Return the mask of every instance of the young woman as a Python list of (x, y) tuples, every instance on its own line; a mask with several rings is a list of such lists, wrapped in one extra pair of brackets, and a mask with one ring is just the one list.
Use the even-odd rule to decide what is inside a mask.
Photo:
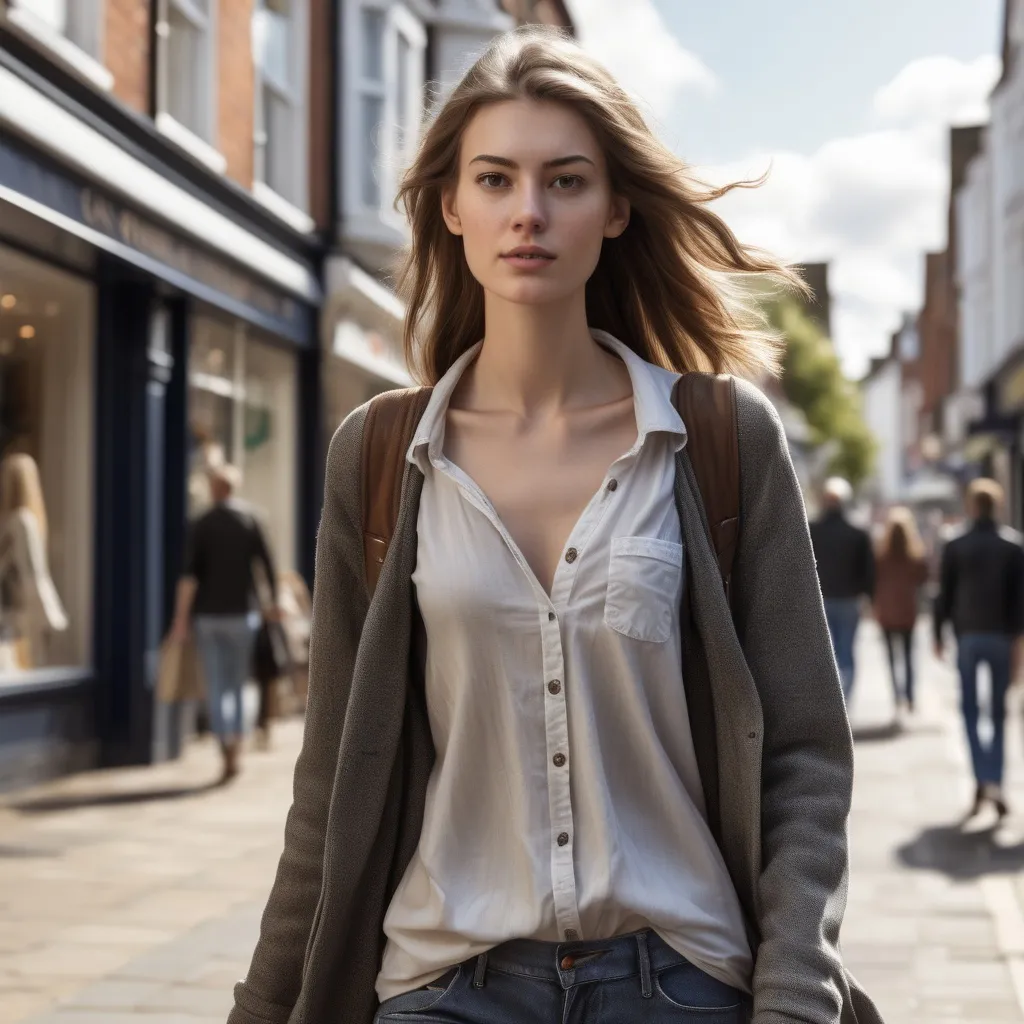
[[(760, 320), (739, 302), (735, 275), (791, 276), (781, 265), (740, 245), (706, 203), (726, 190), (705, 189), (652, 134), (632, 101), (604, 69), (563, 38), (534, 30), (504, 36), (474, 65), (435, 116), (400, 193), (413, 228), (405, 279), (408, 354), (434, 392), (409, 446), (396, 529), (371, 600), (365, 576), (361, 487), (365, 407), (349, 416), (332, 441), (317, 556), (308, 712), (284, 851), (247, 981), (238, 984), (231, 1024), (365, 1024), (404, 1021), (495, 1024), (735, 1022), (873, 1023), (878, 1015), (845, 973), (837, 946), (847, 878), (846, 822), (851, 799), (852, 747), (798, 489), (778, 416), (753, 386), (737, 384), (742, 516), (729, 609), (687, 458), (687, 429), (670, 400), (678, 373), (705, 368), (757, 375), (773, 367), (773, 346)], [(707, 707), (688, 707), (686, 681), (712, 695)], [(695, 625), (682, 636), (684, 585)]]
[[(919, 592), (928, 575), (924, 546), (911, 511), (903, 507), (894, 507), (888, 514), (885, 532), (877, 553), (874, 604), (875, 617), (885, 636), (888, 652), (897, 712), (914, 710), (914, 680), (913, 633), (918, 614)], [(897, 643), (903, 650), (903, 677), (901, 686), (897, 665)]]

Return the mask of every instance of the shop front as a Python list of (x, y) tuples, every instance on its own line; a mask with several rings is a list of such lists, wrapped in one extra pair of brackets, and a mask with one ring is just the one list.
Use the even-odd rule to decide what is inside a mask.
[[(177, 753), (180, 727), (153, 699), (157, 661), (182, 560), (186, 521), (208, 503), (204, 469), (213, 462), (233, 462), (243, 473), (242, 495), (264, 522), (279, 568), (310, 577), (322, 455), (319, 372), (317, 255), (308, 244), (222, 208), (218, 197), (161, 172), (160, 161), (80, 122), (73, 138), (60, 130), (69, 112), (41, 92), (32, 99), (51, 119), (35, 140), (30, 130), (0, 133), (0, 789), (100, 764), (148, 763)], [(55, 138), (81, 148), (85, 132), (92, 149), (88, 160), (51, 144)], [(0, 94), (0, 121), (11, 112)]]

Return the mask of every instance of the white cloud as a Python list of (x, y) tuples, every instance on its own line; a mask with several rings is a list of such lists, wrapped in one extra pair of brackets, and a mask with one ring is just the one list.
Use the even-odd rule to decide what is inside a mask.
[(863, 134), (831, 140), (809, 155), (790, 152), (754, 154), (742, 161), (705, 171), (707, 177), (718, 182), (756, 176), (771, 166), (770, 180), (762, 190), (733, 192), (717, 206), (742, 240), (769, 248), (794, 261), (830, 260), (834, 315), (832, 332), (848, 373), (861, 374), (871, 357), (883, 353), (903, 311), (915, 309), (921, 302), (924, 252), (945, 247), (948, 188), (948, 126), (985, 119), (988, 94), (998, 73), (998, 59), (988, 56), (967, 63), (940, 56), (912, 62), (875, 95), (871, 113), (877, 129)]
[(717, 87), (715, 75), (697, 56), (685, 49), (667, 27), (652, 0), (629, 0), (628, 28), (624, 30), (621, 0), (572, 0), (571, 8), (580, 41), (588, 51), (604, 63), (639, 101), (659, 121), (672, 111), (681, 91), (690, 89), (706, 94), (712, 93)]
[(997, 81), (1000, 71), (1000, 61), (996, 55), (990, 54), (968, 63), (944, 56), (938, 56), (920, 59), (908, 64), (893, 80), (876, 94), (873, 105), (876, 115), (887, 123), (912, 126), (976, 123), (987, 118), (987, 96)]

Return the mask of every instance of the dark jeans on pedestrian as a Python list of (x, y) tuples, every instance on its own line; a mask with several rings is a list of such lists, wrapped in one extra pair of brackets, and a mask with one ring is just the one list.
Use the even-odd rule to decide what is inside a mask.
[(849, 701), (853, 688), (855, 676), (854, 646), (860, 614), (860, 598), (826, 598), (824, 602), (826, 618), (845, 697)]
[[(885, 630), (884, 633), (887, 649), (894, 694), (897, 705), (905, 699), (909, 707), (914, 708), (914, 675), (913, 630)], [(898, 641), (902, 645), (903, 661), (902, 686), (898, 670), (896, 646)]]
[[(1004, 756), (1004, 736), (1006, 696), (1010, 681), (1012, 638), (1003, 634), (985, 633), (974, 633), (958, 636), (958, 666), (961, 680), (963, 717), (968, 739), (975, 778), (979, 785), (988, 783), (1001, 784), (1003, 776)], [(991, 692), (989, 712), (993, 733), (990, 743), (982, 745), (978, 730), (979, 712), (977, 678), (978, 666), (983, 663), (988, 663), (991, 676)]]
[(553, 943), (522, 940), (511, 941), (460, 965), (426, 987), (386, 1000), (380, 1007), (374, 1024), (425, 1021), (435, 1024), (667, 1024), (741, 1024), (750, 1020), (750, 1000), (746, 994), (708, 975), (670, 947), (650, 930), (606, 940)]

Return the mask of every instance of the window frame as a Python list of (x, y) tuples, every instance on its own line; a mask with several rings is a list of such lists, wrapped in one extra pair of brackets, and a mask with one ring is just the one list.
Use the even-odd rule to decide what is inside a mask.
[[(358, 234), (387, 244), (394, 240), (394, 232), (406, 233), (405, 217), (391, 207), (404, 161), (411, 158), (418, 140), (425, 102), (425, 82), (427, 27), (415, 12), (399, 0), (349, 0), (346, 36), (361, 44), (348, 50), (346, 85), (349, 98), (343, 108), (354, 113), (345, 120), (345, 206)], [(379, 10), (384, 16), (382, 66), (382, 79), (378, 81), (365, 77), (362, 44), (362, 19), (366, 10)], [(403, 146), (399, 145), (397, 81), (400, 35), (409, 45), (406, 108), (408, 114), (407, 137)], [(362, 129), (363, 100), (370, 97), (383, 101), (383, 116), (374, 138), (367, 138)], [(380, 201), (375, 205), (366, 202), (363, 192), (364, 175), (369, 159), (374, 159)]]
[[(216, 149), (218, 121), (217, 48), (218, 0), (206, 0), (207, 11), (200, 10), (193, 0), (157, 0), (156, 45), (157, 72), (156, 77), (156, 127), (162, 132), (212, 169), (220, 173), (226, 169), (226, 158)], [(170, 112), (169, 54), (170, 22), (172, 11), (183, 17), (201, 36), (199, 51), (202, 84), (208, 99), (203, 106), (203, 124), (192, 126), (184, 123)]]
[[(315, 226), (308, 215), (310, 199), (309, 123), (309, 54), (310, 32), (309, 0), (289, 0), (291, 28), (288, 57), (294, 77), (286, 90), (271, 79), (263, 76), (257, 53), (253, 54), (254, 78), (253, 193), (261, 202), (300, 230), (311, 231)], [(270, 89), (291, 107), (290, 149), (294, 154), (290, 174), (293, 180), (292, 195), (284, 195), (267, 182), (267, 136), (264, 99), (264, 87)], [(265, 0), (255, 0), (253, 16), (266, 4)]]
[[(104, 65), (104, 0), (64, 0), (64, 31), (58, 30), (33, 10), (32, 0), (11, 0), (6, 10), (0, 5), (0, 20), (5, 20), (46, 48), (51, 56), (88, 83), (107, 93), (114, 87), (114, 77)], [(69, 21), (79, 27), (72, 33), (68, 33)], [(81, 26), (88, 26), (83, 32)]]

